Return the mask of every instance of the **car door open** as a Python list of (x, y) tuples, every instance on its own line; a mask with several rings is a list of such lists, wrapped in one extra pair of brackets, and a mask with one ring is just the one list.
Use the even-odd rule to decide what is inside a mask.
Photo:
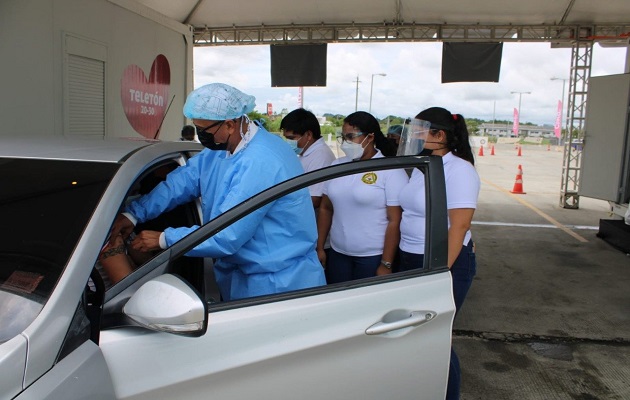
[(382, 169), (417, 167), (426, 173), (428, 210), (426, 268), (308, 289), (209, 305), (207, 317), (207, 331), (200, 337), (192, 338), (160, 332), (148, 334), (136, 328), (120, 327), (102, 331), (100, 345), (110, 370), (117, 397), (139, 399), (161, 397), (205, 398), (209, 397), (291, 399), (297, 396), (309, 399), (334, 398), (395, 398), (416, 397), (432, 399), (444, 397), (450, 352), (451, 329), (454, 311), (450, 274), (446, 266), (447, 231), (444, 186), (441, 160), (430, 157), (402, 157), (352, 163), (319, 170), (277, 185), (219, 216), (172, 246), (145, 266), (146, 270), (126, 282), (127, 290), (135, 290), (151, 281), (151, 271), (166, 270), (165, 266), (213, 233), (225, 228), (253, 210), (299, 188), (305, 187), (317, 181), (342, 175)]

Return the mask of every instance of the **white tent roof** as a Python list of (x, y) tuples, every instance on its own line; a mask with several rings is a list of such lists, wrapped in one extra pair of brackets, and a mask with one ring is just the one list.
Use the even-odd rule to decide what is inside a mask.
[(630, 24), (630, 1), (626, 0), (441, 0), (343, 0), (315, 0), (307, 1), (285, 0), (246, 1), (232, 0), (134, 0), (174, 20), (200, 28), (205, 26), (212, 27), (275, 25), (341, 24), (354, 22), (358, 24), (400, 21), (421, 24), (482, 24), (554, 25), (559, 24)]
[(630, 0), (400, 0), (313, 0), (309, 1), (283, 0), (250, 1), (236, 0), (109, 0), (118, 3), (122, 2), (139, 5), (179, 23), (194, 27), (195, 45), (261, 44), (372, 41), (473, 41), (496, 42), (521, 41), (543, 41), (562, 46), (570, 45), (576, 38), (625, 47), (630, 36)]

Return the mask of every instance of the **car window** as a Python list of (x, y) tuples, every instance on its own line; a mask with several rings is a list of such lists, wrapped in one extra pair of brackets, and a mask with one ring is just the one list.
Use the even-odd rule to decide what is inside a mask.
[[(106, 312), (119, 312), (125, 299), (146, 280), (155, 275), (156, 271), (168, 272), (174, 260), (191, 258), (190, 248), (204, 237), (211, 241), (228, 232), (233, 241), (240, 243), (237, 237), (239, 233), (246, 231), (253, 214), (267, 212), (275, 205), (286, 207), (294, 207), (295, 190), (305, 191), (307, 199), (311, 200), (305, 188), (320, 176), (331, 173), (326, 170), (340, 171), (361, 168), (360, 177), (378, 170), (380, 164), (402, 163), (400, 170), (408, 166), (411, 161), (382, 159), (365, 162), (347, 163), (352, 165), (331, 167), (298, 177), (276, 186), (221, 214), (168, 249), (164, 258), (158, 257), (135, 272), (133, 277), (111, 293), (106, 300), (112, 300), (109, 309), (106, 305)], [(324, 291), (337, 291), (364, 285), (370, 285), (440, 271), (446, 268), (446, 253), (445, 240), (447, 232), (443, 175), (441, 184), (435, 184), (437, 191), (427, 190), (428, 203), (434, 205), (430, 209), (441, 210), (431, 214), (432, 223), (428, 228), (427, 238), (428, 260), (423, 270), (417, 270), (380, 277), (369, 277), (348, 282), (331, 285), (326, 284), (292, 288), (273, 294), (256, 295), (254, 290), (252, 296), (228, 302), (214, 302), (210, 304), (211, 310), (218, 311), (222, 309), (286, 299), (293, 297), (309, 296)], [(214, 271), (217, 275), (219, 286), (225, 283), (219, 281), (226, 278), (225, 270), (242, 271), (244, 267), (238, 264), (245, 258), (255, 259), (256, 255), (247, 254), (248, 248), (240, 246), (233, 255), (211, 253), (209, 257), (216, 261)], [(287, 237), (279, 236), (277, 240), (299, 245), (294, 236)], [(295, 236), (300, 234), (300, 220), (291, 226), (295, 231)], [(286, 259), (280, 259), (276, 265), (280, 267), (286, 263)], [(440, 180), (439, 176), (426, 180), (436, 182)], [(427, 170), (427, 162), (421, 166), (422, 172)], [(246, 268), (256, 269), (256, 262)], [(216, 279), (205, 274), (204, 279)], [(296, 256), (286, 253), (287, 258)], [(365, 232), (355, 232), (357, 236)], [(237, 279), (232, 278), (231, 284)], [(316, 243), (312, 243), (313, 250)]]
[(117, 164), (54, 160), (14, 159), (0, 159), (0, 220), (4, 229), (0, 230), (0, 343), (9, 340), (32, 322), (46, 302), (65, 267), (84, 229), (105, 189), (119, 167)]

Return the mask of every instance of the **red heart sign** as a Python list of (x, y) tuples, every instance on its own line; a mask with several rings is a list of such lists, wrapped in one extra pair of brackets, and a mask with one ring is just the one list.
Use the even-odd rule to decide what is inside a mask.
[(156, 137), (164, 117), (169, 102), (170, 70), (168, 59), (160, 53), (153, 62), (148, 81), (143, 70), (136, 65), (130, 65), (124, 70), (121, 80), (121, 99), (125, 114), (133, 129), (144, 137), (152, 139)]

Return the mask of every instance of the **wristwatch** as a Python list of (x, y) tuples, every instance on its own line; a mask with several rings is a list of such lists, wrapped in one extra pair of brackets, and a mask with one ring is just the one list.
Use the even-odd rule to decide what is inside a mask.
[(392, 263), (390, 262), (385, 261), (381, 260), (381, 264), (384, 265), (387, 269), (391, 269), (392, 265)]

